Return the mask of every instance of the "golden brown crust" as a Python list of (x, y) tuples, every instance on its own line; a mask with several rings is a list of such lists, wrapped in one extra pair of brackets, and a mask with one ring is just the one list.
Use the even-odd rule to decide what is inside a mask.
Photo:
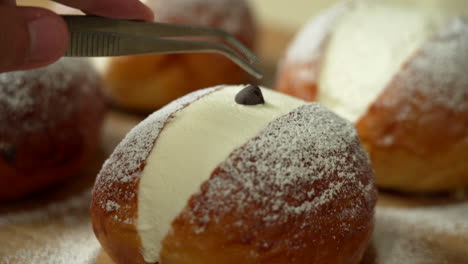
[[(277, 82), (276, 86), (278, 91), (289, 95), (297, 97), (310, 102), (317, 100), (318, 86), (318, 80), (313, 76), (318, 76), (319, 70), (319, 63), (315, 62), (311, 62), (310, 64), (289, 64), (281, 69)], [(303, 74), (307, 76), (312, 76), (312, 78), (303, 78), (298, 75)]]
[[(111, 60), (108, 68), (105, 73), (105, 79), (108, 84), (106, 91), (107, 96), (119, 106), (126, 108), (144, 112), (153, 111), (178, 98), (194, 90), (221, 84), (236, 84), (249, 82), (250, 78), (248, 74), (227, 58), (218, 54), (156, 54), (115, 58)], [(207, 8), (209, 1), (200, 1), (200, 5), (196, 10), (198, 14), (192, 14), (188, 17), (177, 15), (165, 14), (161, 22), (181, 24), (204, 24), (203, 18), (207, 16), (213, 16), (208, 26), (220, 27), (225, 19), (223, 14), (208, 14), (218, 11)], [(243, 1), (239, 1), (239, 5), (243, 5), (242, 12), (234, 14), (240, 16), (237, 20), (240, 30), (236, 32), (229, 32), (248, 47), (254, 50), (256, 29), (253, 17), (249, 8)], [(222, 8), (222, 12), (228, 12)], [(158, 10), (154, 10), (157, 15)]]
[[(367, 221), (367, 225), (363, 226), (360, 219), (355, 222), (349, 222), (350, 229), (360, 225), (361, 229), (345, 239), (329, 239), (337, 235), (334, 230), (341, 228), (336, 224), (340, 220), (332, 217), (325, 221), (313, 222), (320, 227), (304, 231), (300, 231), (287, 225), (266, 229), (265, 227), (256, 225), (255, 221), (243, 223), (251, 229), (247, 232), (241, 228), (225, 228), (224, 226), (233, 227), (233, 223), (238, 222), (238, 216), (228, 216), (214, 226), (210, 227), (201, 235), (194, 233), (191, 224), (181, 216), (173, 224), (173, 232), (168, 235), (164, 241), (163, 248), (161, 252), (161, 263), (168, 264), (237, 264), (241, 263), (250, 264), (292, 264), (315, 263), (320, 264), (343, 263), (356, 264), (360, 262), (370, 240), (374, 226), (373, 221)], [(307, 221), (307, 219), (298, 219), (298, 221)], [(293, 241), (288, 239), (295, 236)], [(264, 241), (276, 241), (271, 243)]]
[(115, 182), (109, 187), (117, 189), (123, 189), (136, 195), (131, 199), (123, 196), (124, 192), (118, 192), (116, 197), (112, 197), (112, 200), (118, 202), (120, 208), (126, 208), (123, 210), (106, 210), (102, 203), (109, 201), (108, 192), (103, 192), (102, 189), (95, 187), (93, 191), (93, 198), (91, 206), (91, 215), (94, 233), (104, 249), (113, 260), (117, 263), (122, 264), (127, 263), (142, 264), (146, 263), (140, 253), (141, 247), (141, 241), (136, 229), (136, 223), (138, 204), (138, 187), (139, 179), (131, 182)]
[[(79, 173), (86, 164), (98, 144), (105, 108), (102, 96), (100, 92), (100, 81), (96, 75), (65, 65), (74, 63), (81, 65), (78, 61), (62, 61), (47, 68), (50, 72), (40, 70), (30, 73), (4, 73), (7, 79), (0, 83), (1, 93), (13, 88), (17, 94), (11, 97), (13, 101), (21, 99), (23, 105), (19, 106), (7, 101), (0, 102), (0, 173), (1, 182), (9, 183), (0, 185), (0, 200), (6, 200), (17, 199), (51, 186)], [(13, 79), (8, 82), (9, 74)], [(19, 94), (28, 94), (24, 98)], [(39, 74), (41, 78), (33, 77)], [(61, 67), (66, 70), (60, 71)]]
[[(268, 227), (260, 224), (257, 219), (250, 218), (259, 208), (252, 205), (249, 209), (250, 214), (241, 216), (233, 214), (225, 215), (223, 219), (207, 227), (203, 233), (199, 234), (195, 232), (196, 224), (192, 223), (186, 212), (182, 214), (173, 222), (172, 231), (164, 240), (161, 252), (161, 263), (168, 264), (213, 264), (217, 263), (230, 264), (268, 264), (273, 263), (277, 264), (328, 263), (345, 263), (356, 264), (360, 262), (370, 240), (373, 229), (373, 208), (368, 208), (369, 214), (357, 219), (350, 219), (344, 223), (337, 215), (341, 206), (337, 203), (354, 203), (353, 199), (345, 200), (337, 198), (335, 204), (330, 205), (327, 209), (316, 214), (298, 218), (293, 222)], [(343, 225), (354, 231), (346, 237), (341, 237), (337, 230), (341, 230)], [(300, 228), (298, 223), (313, 222), (313, 226), (306, 229)], [(189, 210), (193, 210), (194, 199), (204, 199), (200, 196), (192, 198)], [(234, 224), (243, 218), (243, 226)]]

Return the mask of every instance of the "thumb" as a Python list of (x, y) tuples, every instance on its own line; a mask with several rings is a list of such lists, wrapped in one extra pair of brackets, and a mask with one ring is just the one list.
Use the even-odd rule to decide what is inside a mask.
[(28, 7), (0, 6), (0, 72), (19, 70), (24, 70), (44, 66), (53, 62), (65, 54), (68, 43), (68, 30), (64, 20), (49, 10), (38, 8)]

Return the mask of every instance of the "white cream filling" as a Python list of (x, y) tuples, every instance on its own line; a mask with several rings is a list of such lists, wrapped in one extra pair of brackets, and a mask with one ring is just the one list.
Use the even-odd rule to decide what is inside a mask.
[(95, 57), (97, 58), (92, 58), (90, 59), (93, 65), (97, 72), (104, 75), (108, 68), (110, 63), (110, 59), (106, 57)]
[(432, 36), (445, 20), (440, 14), (419, 9), (401, 8), (378, 4), (361, 4), (342, 17), (341, 21), (337, 24), (332, 35), (322, 67), (319, 83), (319, 92), (318, 97), (319, 101), (348, 120), (355, 122), (364, 114), (372, 102), (376, 99), (407, 60)]
[(248, 106), (236, 104), (234, 100), (235, 95), (246, 86), (233, 86), (223, 88), (201, 98), (175, 114), (174, 119), (169, 122), (161, 132), (149, 157), (141, 178), (139, 188), (137, 229), (142, 241), (142, 253), (146, 262), (158, 262), (162, 241), (170, 229), (171, 223), (185, 207), (189, 198), (199, 190), (200, 185), (210, 177), (212, 171), (236, 148), (255, 136), (270, 122), (304, 104), (303, 101), (263, 88), (262, 91), (266, 102), (264, 105)]

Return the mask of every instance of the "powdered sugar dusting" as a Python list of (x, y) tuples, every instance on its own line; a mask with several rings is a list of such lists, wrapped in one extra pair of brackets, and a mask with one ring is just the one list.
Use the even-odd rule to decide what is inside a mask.
[(334, 7), (326, 10), (308, 22), (301, 30), (290, 45), (287, 51), (285, 61), (287, 63), (309, 63), (318, 59), (323, 55), (323, 51), (326, 41), (337, 21), (350, 7), (350, 3), (340, 3)]
[(95, 93), (95, 88), (98, 78), (88, 61), (83, 59), (68, 58), (62, 59), (51, 65), (43, 68), (26, 71), (21, 71), (4, 73), (0, 73), (0, 108), (5, 115), (0, 115), (0, 122), (5, 123), (13, 116), (18, 117), (25, 116), (33, 112), (41, 111), (40, 118), (33, 119), (29, 118), (27, 122), (23, 122), (22, 126), (26, 129), (34, 129), (45, 124), (50, 124), (54, 119), (49, 117), (50, 112), (56, 113), (60, 108), (60, 115), (64, 118), (74, 112), (76, 104), (70, 103), (70, 94), (66, 92), (73, 87), (73, 83), (80, 79), (81, 86), (78, 92), (85, 94)]
[[(202, 96), (219, 88), (215, 87), (194, 92), (179, 99), (162, 108), (151, 115), (130, 131), (127, 135), (116, 148), (113, 153), (105, 163), (97, 178), (95, 186), (95, 193), (99, 195), (94, 198), (99, 204), (101, 208), (108, 212), (115, 212), (120, 216), (119, 211), (129, 209), (114, 200), (118, 200), (125, 203), (131, 200), (137, 199), (135, 192), (135, 187), (138, 183), (146, 160), (153, 148), (154, 143), (165, 124), (169, 121), (174, 113), (182, 109), (188, 104), (196, 100)], [(125, 184), (125, 188), (116, 188), (116, 184)], [(116, 216), (118, 221), (129, 221), (129, 219), (121, 219)]]
[[(239, 33), (242, 25), (241, 21), (247, 9), (247, 2), (244, 0), (145, 0), (144, 2), (152, 8), (155, 12), (157, 21), (167, 22), (176, 18), (185, 24), (208, 25), (206, 26), (219, 24), (217, 26), (231, 33)], [(219, 20), (222, 23), (218, 24)]]
[[(199, 224), (198, 233), (211, 221), (216, 221), (232, 211), (245, 216), (248, 206), (256, 205), (255, 217), (262, 219), (265, 225), (274, 225), (288, 223), (291, 218), (296, 218), (302, 215), (312, 215), (341, 199), (354, 201), (352, 205), (343, 203), (333, 205), (340, 208), (339, 214), (344, 218), (368, 217), (375, 202), (376, 195), (369, 158), (361, 147), (354, 126), (315, 102), (298, 108), (288, 114), (273, 121), (253, 139), (235, 151), (231, 155), (214, 173), (211, 179), (202, 186), (200, 197), (192, 199), (193, 212), (192, 221)], [(304, 228), (313, 223), (302, 223)], [(362, 223), (368, 224), (369, 218)], [(199, 221), (205, 219), (210, 221)]]
[[(39, 85), (47, 88), (41, 90), (41, 96), (47, 99), (53, 94), (69, 88), (74, 78), (73, 73), (80, 72), (84, 72), (91, 76), (94, 72), (86, 70), (90, 68), (86, 61), (81, 59), (62, 59), (57, 62), (47, 67), (26, 71), (21, 71), (5, 73), (0, 73), (0, 104), (3, 104), (12, 111), (25, 111), (34, 104), (33, 90)], [(85, 89), (89, 89), (89, 87), (82, 87)]]
[[(398, 85), (402, 85), (405, 89), (401, 91), (410, 96), (412, 101), (424, 111), (430, 111), (435, 106), (439, 106), (459, 113), (468, 112), (468, 19), (456, 18), (447, 25), (443, 27), (435, 37), (424, 45), (419, 53), (412, 59), (410, 59), (408, 64), (396, 80)], [(383, 98), (383, 104), (390, 105), (397, 103), (393, 100)], [(413, 96), (417, 94), (424, 96), (418, 96)]]
[(76, 196), (38, 208), (29, 211), (25, 211), (0, 215), (0, 234), (11, 239), (2, 240), (2, 245), (0, 248), (0, 262), (5, 264), (28, 263), (76, 264), (89, 264), (93, 262), (100, 248), (99, 244), (95, 237), (91, 227), (91, 222), (89, 218), (90, 190), (86, 191)]

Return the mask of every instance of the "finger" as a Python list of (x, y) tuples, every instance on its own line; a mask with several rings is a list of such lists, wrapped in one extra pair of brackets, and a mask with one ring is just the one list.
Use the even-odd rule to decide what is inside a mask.
[(19, 70), (24, 70), (47, 65), (55, 61), (64, 54), (68, 45), (68, 30), (64, 21), (59, 16), (48, 10), (39, 8), (25, 7), (0, 6), (0, 72)]
[(16, 0), (0, 0), (0, 4), (4, 6), (16, 6)]
[(88, 14), (103, 16), (114, 18), (127, 19), (139, 20), (152, 21), (154, 18), (153, 13), (150, 8), (149, 8), (138, 0), (55, 0), (55, 1), (71, 7), (77, 8)]

